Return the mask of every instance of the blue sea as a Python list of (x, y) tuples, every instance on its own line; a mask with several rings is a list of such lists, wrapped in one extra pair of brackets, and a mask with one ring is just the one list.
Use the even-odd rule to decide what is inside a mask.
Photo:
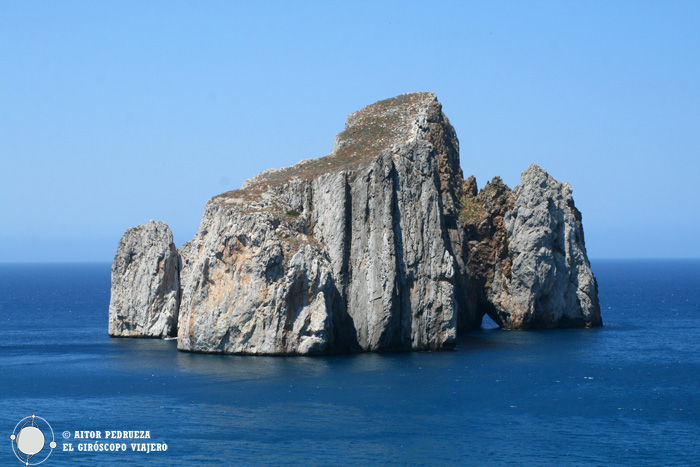
[[(461, 336), (455, 351), (393, 354), (365, 354), (325, 357), (258, 357), (178, 353), (175, 341), (109, 338), (107, 334), (110, 264), (1, 264), (0, 269), (0, 428), (6, 438), (0, 445), (0, 466), (22, 465), (15, 456), (10, 436), (18, 430), (17, 424), (34, 413), (47, 440), (43, 450), (27, 461), (31, 464), (45, 459), (44, 466), (213, 466), (352, 465), (449, 466), (453, 465), (526, 466), (700, 466), (700, 260), (601, 260), (592, 262), (599, 284), (604, 328), (590, 330), (502, 331), (487, 322), (481, 330)], [(146, 443), (168, 450), (152, 452), (133, 450)], [(126, 439), (105, 436), (129, 430)], [(53, 439), (57, 444), (52, 452), (47, 443)], [(87, 451), (87, 445), (108, 451)]]

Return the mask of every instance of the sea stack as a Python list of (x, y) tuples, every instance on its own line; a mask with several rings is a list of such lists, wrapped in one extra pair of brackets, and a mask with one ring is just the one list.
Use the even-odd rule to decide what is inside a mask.
[(128, 229), (120, 241), (112, 267), (112, 279), (109, 312), (109, 334), (113, 336), (144, 337), (167, 337), (177, 335), (177, 322), (179, 310), (180, 285), (179, 274), (179, 257), (170, 228), (163, 222), (152, 222)]
[(602, 325), (597, 294), (597, 284), (587, 258), (580, 212), (575, 207), (569, 184), (559, 183), (539, 166), (533, 164), (521, 175), (521, 184), (511, 190), (497, 177), (476, 195), (466, 195), (463, 208), (466, 239), (470, 246), (468, 264), (473, 282), (477, 284), (472, 293), (477, 308), (484, 311), (501, 327), (507, 329), (557, 328), (568, 327), (593, 327)]
[[(586, 257), (580, 214), (574, 206), (569, 185), (558, 183), (539, 167), (530, 166), (518, 187), (510, 191), (498, 178), (477, 193), (475, 179), (463, 180), (456, 134), (432, 92), (406, 94), (375, 103), (350, 115), (330, 154), (279, 170), (270, 169), (245, 182), (240, 189), (216, 196), (207, 203), (198, 233), (178, 252), (170, 245), (158, 249), (145, 241), (134, 242), (134, 231), (127, 232), (114, 259), (110, 335), (171, 335), (176, 324), (179, 349), (186, 351), (251, 354), (320, 354), (366, 351), (439, 350), (455, 346), (457, 330), (478, 328), (485, 312), (506, 329), (588, 326), (601, 325), (596, 284)], [(145, 280), (123, 265), (130, 261), (149, 274), (165, 249), (176, 273), (179, 291), (163, 301), (165, 279)], [(163, 316), (154, 320), (172, 327), (143, 324), (154, 322), (153, 313)], [(129, 286), (138, 299), (127, 300)], [(174, 320), (172, 306), (179, 308)]]

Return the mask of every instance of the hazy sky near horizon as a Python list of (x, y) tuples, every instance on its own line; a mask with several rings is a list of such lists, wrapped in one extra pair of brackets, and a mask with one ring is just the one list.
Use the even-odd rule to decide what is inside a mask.
[(348, 114), (378, 100), (413, 91), (435, 91), (459, 138), (464, 175), (475, 174), (480, 187), (497, 174), (512, 188), (530, 163), (537, 163), (560, 181), (570, 182), (583, 219), (590, 258), (700, 257), (700, 1), (475, 2), (278, 2), (190, 1), (49, 2), (0, 0), (0, 261), (112, 261), (120, 237), (127, 228), (156, 218), (170, 224), (178, 247), (196, 233), (206, 201), (268, 168), (292, 165), (302, 159), (327, 155)]

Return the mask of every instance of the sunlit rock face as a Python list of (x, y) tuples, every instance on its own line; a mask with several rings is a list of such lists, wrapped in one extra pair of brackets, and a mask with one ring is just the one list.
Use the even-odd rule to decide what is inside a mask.
[(352, 351), (427, 350), (450, 348), (455, 343), (457, 304), (455, 286), (456, 275), (449, 228), (456, 230), (456, 187), (461, 176), (456, 136), (433, 93), (415, 93), (379, 102), (349, 116), (345, 129), (336, 138), (333, 150), (326, 158), (304, 161), (290, 168), (266, 172), (245, 183), (243, 189), (217, 196), (208, 203), (198, 234), (183, 247), (183, 291), (178, 345), (179, 349), (210, 352), (305, 354)]
[[(433, 93), (411, 93), (380, 101), (350, 115), (329, 156), (304, 161), (284, 169), (266, 171), (245, 182), (241, 189), (218, 195), (207, 203), (198, 233), (179, 252), (177, 319), (178, 348), (185, 351), (254, 354), (321, 354), (363, 351), (435, 350), (453, 348), (458, 330), (477, 328), (486, 312), (505, 328), (600, 325), (596, 286), (585, 252), (580, 216), (572, 203), (569, 185), (559, 184), (535, 165), (525, 172), (522, 184), (512, 191), (497, 178), (478, 193), (474, 177), (463, 180), (457, 136)], [(126, 312), (124, 289), (136, 277), (119, 269), (112, 296), (120, 299), (110, 311), (110, 334), (114, 326), (144, 328), (139, 314)], [(172, 311), (162, 300), (149, 302), (150, 294), (139, 294), (155, 310), (161, 307), (165, 322)], [(138, 260), (144, 269), (152, 260)], [(133, 285), (160, 282), (139, 280)]]
[(474, 241), (470, 263), (482, 288), (477, 293), (483, 309), (502, 327), (508, 329), (571, 327), (593, 327), (602, 325), (596, 283), (587, 257), (580, 212), (575, 208), (570, 185), (558, 182), (541, 168), (533, 164), (522, 175), (520, 184), (511, 191), (498, 178), (491, 182), (473, 199), (482, 212), (477, 222), (471, 222), (468, 228)]
[(179, 257), (170, 228), (163, 222), (153, 222), (128, 229), (120, 241), (112, 267), (112, 281), (109, 311), (109, 332), (110, 336), (133, 337), (167, 337), (176, 335), (179, 310), (179, 295), (180, 291), (179, 272)]

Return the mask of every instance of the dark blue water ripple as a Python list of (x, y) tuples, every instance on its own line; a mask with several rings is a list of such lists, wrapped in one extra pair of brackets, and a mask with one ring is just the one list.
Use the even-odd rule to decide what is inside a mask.
[[(461, 337), (455, 351), (438, 353), (376, 354), (307, 358), (218, 356), (180, 353), (173, 341), (110, 338), (106, 335), (109, 294), (109, 264), (0, 265), (0, 425), (9, 437), (18, 420), (35, 412), (50, 421), (61, 445), (63, 430), (150, 430), (154, 442), (167, 442), (167, 453), (95, 453), (55, 451), (44, 465), (147, 465), (151, 466), (194, 465), (470, 465), (587, 466), (698, 465), (700, 442), (700, 261), (597, 261), (593, 266), (599, 281), (605, 328), (594, 330), (507, 332), (488, 327)], [(1, 465), (18, 465), (8, 442), (0, 451)]]

